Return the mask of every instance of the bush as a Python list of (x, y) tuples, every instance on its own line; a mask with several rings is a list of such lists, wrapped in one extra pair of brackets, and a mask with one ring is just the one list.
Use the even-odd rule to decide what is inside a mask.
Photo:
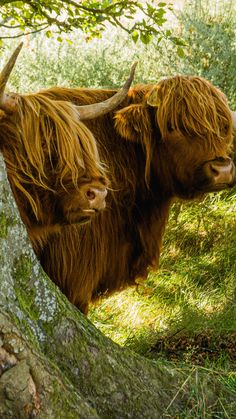
[(197, 1), (193, 2), (189, 2), (180, 16), (180, 20), (182, 24), (182, 35), (188, 46), (186, 58), (181, 63), (181, 72), (188, 74), (197, 74), (209, 80), (226, 94), (232, 107), (236, 108), (236, 80), (235, 76), (236, 60), (236, 54), (235, 13), (233, 13), (233, 2), (223, 1), (212, 1), (209, 8), (209, 2), (205, 1)]

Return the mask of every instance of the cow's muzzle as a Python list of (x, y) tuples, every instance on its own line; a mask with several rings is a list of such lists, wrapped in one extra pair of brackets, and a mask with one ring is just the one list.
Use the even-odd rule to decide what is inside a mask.
[(104, 186), (104, 188), (99, 187), (87, 186), (84, 191), (86, 202), (87, 200), (88, 206), (87, 210), (99, 211), (104, 209), (106, 206), (106, 202), (107, 190)]
[(106, 204), (107, 188), (105, 179), (101, 180), (92, 180), (80, 185), (79, 190), (75, 192), (74, 190), (63, 194), (60, 199), (60, 206), (62, 211), (63, 217), (62, 223), (69, 224), (83, 224), (88, 222), (96, 213), (101, 211), (106, 208)]
[(230, 158), (219, 158), (206, 162), (202, 167), (203, 175), (207, 181), (208, 187), (207, 189), (211, 191), (216, 191), (225, 189), (229, 187), (232, 187), (236, 185), (236, 173), (235, 166), (233, 162)]

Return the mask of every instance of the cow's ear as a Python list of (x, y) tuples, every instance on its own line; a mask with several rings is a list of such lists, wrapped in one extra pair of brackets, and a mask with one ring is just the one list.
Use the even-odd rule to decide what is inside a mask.
[(151, 163), (152, 153), (152, 133), (151, 120), (150, 115), (148, 111), (148, 107), (144, 104), (133, 104), (116, 112), (115, 119), (115, 126), (118, 133), (127, 140), (139, 143), (142, 147), (145, 153), (145, 179), (148, 185), (149, 184)]
[(135, 141), (140, 141), (150, 129), (150, 117), (147, 108), (142, 104), (134, 104), (136, 105), (131, 105), (117, 112), (115, 116), (115, 127), (118, 133), (123, 137), (128, 140)]

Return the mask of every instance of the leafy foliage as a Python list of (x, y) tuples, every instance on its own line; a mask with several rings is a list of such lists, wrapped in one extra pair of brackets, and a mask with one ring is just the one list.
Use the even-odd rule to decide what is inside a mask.
[[(145, 44), (149, 43), (153, 36), (161, 37), (166, 36), (171, 36), (171, 31), (165, 32), (161, 29), (166, 20), (166, 12), (171, 10), (170, 6), (164, 2), (156, 2), (152, 0), (148, 2), (141, 2), (137, 0), (104, 0), (100, 1), (92, 0), (83, 1), (75, 0), (23, 0), (19, 1), (1, 0), (0, 12), (1, 20), (0, 26), (8, 30), (0, 39), (21, 37), (25, 32), (30, 33), (41, 31), (46, 31), (46, 35), (49, 39), (53, 32), (64, 33), (68, 33), (75, 29), (79, 29), (87, 34), (87, 39), (94, 37), (100, 37), (105, 28), (108, 23), (129, 33), (135, 42), (139, 39)], [(58, 41), (63, 40), (59, 34)], [(8, 32), (14, 30), (14, 34)]]
[[(9, 81), (9, 88), (14, 91), (20, 91), (24, 93), (28, 91), (36, 91), (41, 88), (46, 88), (54, 85), (94, 87), (119, 87), (126, 77), (133, 62), (138, 60), (138, 65), (135, 76), (135, 82), (154, 83), (161, 77), (173, 74), (173, 60), (180, 60), (171, 43), (166, 41), (160, 44), (155, 40), (147, 46), (140, 41), (134, 44), (131, 38), (117, 29), (110, 28), (105, 31), (102, 42), (96, 38), (87, 43), (84, 39), (82, 34), (77, 31), (71, 35), (72, 44), (58, 43), (54, 35), (49, 40), (38, 34), (31, 38), (29, 48), (24, 48), (19, 58)], [(10, 52), (5, 48), (1, 58), (2, 64), (6, 61)], [(12, 40), (8, 43), (10, 51), (14, 49)]]
[(232, 106), (236, 107), (236, 81), (235, 77), (236, 59), (235, 25), (236, 21), (235, 16), (236, 7), (234, 3), (230, 1), (212, 2), (210, 6), (205, 2), (189, 2), (186, 7), (180, 18), (182, 28), (181, 35), (183, 39), (189, 47), (186, 52), (186, 60), (182, 60), (180, 64), (181, 72), (189, 74), (195, 73), (212, 81), (212, 83), (220, 87), (225, 93), (230, 100)]

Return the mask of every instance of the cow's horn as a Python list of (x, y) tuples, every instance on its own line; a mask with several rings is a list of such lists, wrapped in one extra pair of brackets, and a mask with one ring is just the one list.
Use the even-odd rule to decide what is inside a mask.
[(24, 43), (20, 43), (18, 47), (15, 50), (7, 63), (2, 71), (0, 75), (0, 108), (1, 108), (7, 111), (8, 110), (12, 110), (13, 104), (14, 102), (15, 105), (15, 100), (13, 97), (12, 101), (13, 103), (11, 103), (11, 97), (9, 96), (6, 97), (5, 93), (4, 93), (7, 82), (14, 66), (17, 58)]
[(236, 112), (232, 111), (229, 112), (231, 112), (232, 120), (233, 128), (236, 132)]
[(110, 98), (102, 102), (89, 105), (81, 106), (76, 106), (76, 107), (79, 112), (80, 121), (81, 120), (86, 120), (95, 118), (103, 115), (115, 109), (126, 97), (131, 84), (133, 80), (135, 71), (137, 65), (137, 61), (136, 63), (134, 63), (131, 69), (130, 75), (129, 77), (125, 83), (122, 89), (113, 96)]

